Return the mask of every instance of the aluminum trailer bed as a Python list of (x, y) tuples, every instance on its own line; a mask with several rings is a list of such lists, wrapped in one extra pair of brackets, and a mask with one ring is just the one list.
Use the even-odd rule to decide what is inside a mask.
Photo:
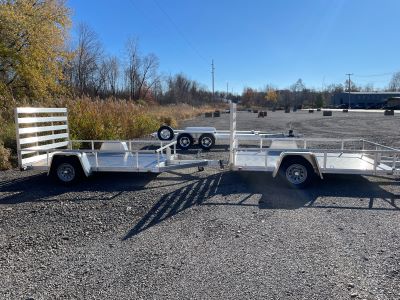
[(400, 150), (363, 139), (304, 138), (266, 138), (260, 137), (258, 147), (249, 148), (240, 146), (236, 133), (236, 105), (231, 103), (231, 114), (230, 159), (229, 163), (231, 170), (240, 171), (257, 171), (272, 172), (274, 177), (280, 173), (292, 186), (303, 187), (310, 183), (314, 174), (322, 178), (324, 174), (350, 174), (373, 175), (383, 174), (394, 175), (400, 175)]
[(20, 169), (36, 169), (46, 171), (65, 184), (78, 180), (79, 175), (89, 176), (94, 172), (143, 172), (160, 173), (166, 171), (185, 168), (211, 166), (216, 166), (220, 163), (214, 160), (196, 159), (184, 157), (176, 153), (176, 141), (168, 142), (158, 142), (155, 150), (134, 149), (138, 146), (155, 141), (131, 140), (69, 140), (69, 134), (67, 108), (39, 108), (24, 107), (15, 109), (16, 137), (17, 141), (18, 161)]

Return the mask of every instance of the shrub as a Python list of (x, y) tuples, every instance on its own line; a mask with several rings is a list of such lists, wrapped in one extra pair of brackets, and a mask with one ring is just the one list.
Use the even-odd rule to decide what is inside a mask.
[(160, 124), (159, 123), (155, 118), (148, 115), (141, 114), (134, 117), (130, 119), (127, 125), (126, 132), (126, 136), (127, 138), (132, 137), (140, 137), (155, 131), (159, 128)]
[(1, 121), (2, 127), (0, 131), (0, 142), (2, 142), (4, 147), (11, 149), (12, 153), (16, 155), (16, 137), (15, 126), (14, 122), (11, 122)]
[(70, 133), (72, 138), (81, 139), (129, 139), (138, 138), (157, 130), (160, 125), (165, 124), (174, 127), (178, 126), (177, 120), (183, 120), (191, 118), (201, 114), (206, 111), (213, 111), (215, 108), (209, 106), (197, 107), (193, 107), (186, 104), (162, 106), (153, 104), (151, 105), (145, 105), (141, 102), (135, 102), (120, 100), (92, 100), (88, 98), (83, 98), (78, 100), (64, 100), (58, 105), (68, 107), (69, 113)]
[(11, 167), (11, 152), (9, 149), (5, 148), (3, 143), (1, 141), (0, 143), (0, 170), (4, 170), (12, 168)]

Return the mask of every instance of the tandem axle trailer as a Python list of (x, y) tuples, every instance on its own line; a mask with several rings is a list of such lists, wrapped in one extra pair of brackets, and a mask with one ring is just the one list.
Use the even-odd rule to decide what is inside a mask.
[[(212, 149), (218, 141), (226, 142), (228, 145), (230, 138), (230, 130), (218, 130), (213, 127), (188, 127), (178, 130), (165, 125), (160, 127), (158, 131), (152, 134), (153, 137), (157, 137), (159, 140), (166, 141), (170, 141), (176, 139), (178, 147), (183, 150), (187, 150), (197, 142), (201, 149), (206, 150)], [(284, 133), (271, 133), (255, 130), (248, 130), (246, 131), (236, 131), (236, 138), (240, 140), (249, 141), (254, 141), (263, 138), (282, 138), (293, 135), (291, 130), (287, 136)]]

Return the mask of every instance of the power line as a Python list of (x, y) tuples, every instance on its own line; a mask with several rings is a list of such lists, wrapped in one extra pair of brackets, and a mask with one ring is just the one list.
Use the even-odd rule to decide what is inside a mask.
[(173, 26), (177, 32), (181, 37), (187, 44), (200, 58), (206, 62), (207, 60), (199, 51), (189, 40), (183, 33), (177, 25), (170, 16), (162, 7), (156, 0), (152, 0), (159, 9), (166, 17)]
[(353, 76), (358, 77), (380, 77), (392, 75), (398, 72), (387, 72), (385, 73), (376, 74), (366, 75), (358, 75), (356, 74)]
[(359, 83), (361, 82), (362, 83), (387, 83), (391, 80), (378, 80), (374, 79), (362, 78), (364, 79), (358, 79), (356, 80), (358, 84)]
[[(180, 36), (196, 54), (197, 55), (204, 61), (208, 62), (210, 60), (206, 60), (197, 49), (185, 36), (179, 29), (172, 19), (162, 7), (154, 0), (153, 1), (155, 4), (160, 10), (168, 19), (172, 24)], [(147, 21), (156, 29), (162, 31), (162, 28), (155, 22), (154, 18), (150, 17), (148, 12), (141, 9), (137, 3), (135, 3), (135, 0), (128, 0), (128, 4), (129, 3), (136, 9), (140, 11)]]
[(147, 19), (151, 25), (154, 29), (160, 30), (160, 32), (162, 32), (161, 27), (157, 25), (157, 23), (149, 19), (151, 18), (148, 17), (149, 13), (148, 15), (147, 11), (142, 10), (140, 6), (133, 0), (128, 0), (128, 3), (132, 5), (133, 8), (139, 11), (143, 15), (145, 19)]

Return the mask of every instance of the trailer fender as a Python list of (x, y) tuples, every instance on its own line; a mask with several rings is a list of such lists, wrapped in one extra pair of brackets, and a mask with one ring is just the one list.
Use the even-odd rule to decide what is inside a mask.
[(67, 157), (65, 156), (72, 157), (76, 157), (79, 161), (81, 165), (83, 171), (86, 177), (90, 176), (92, 172), (86, 153), (76, 152), (71, 151), (73, 152), (55, 152), (52, 156), (50, 162), (50, 167), (47, 174), (49, 176), (53, 166), (53, 161), (60, 157)]
[(282, 162), (286, 159), (293, 157), (301, 157), (305, 159), (310, 163), (314, 170), (317, 175), (322, 179), (324, 178), (317, 160), (315, 154), (314, 154), (310, 152), (282, 152), (279, 157), (277, 163), (273, 172), (272, 175), (275, 178), (281, 166)]

